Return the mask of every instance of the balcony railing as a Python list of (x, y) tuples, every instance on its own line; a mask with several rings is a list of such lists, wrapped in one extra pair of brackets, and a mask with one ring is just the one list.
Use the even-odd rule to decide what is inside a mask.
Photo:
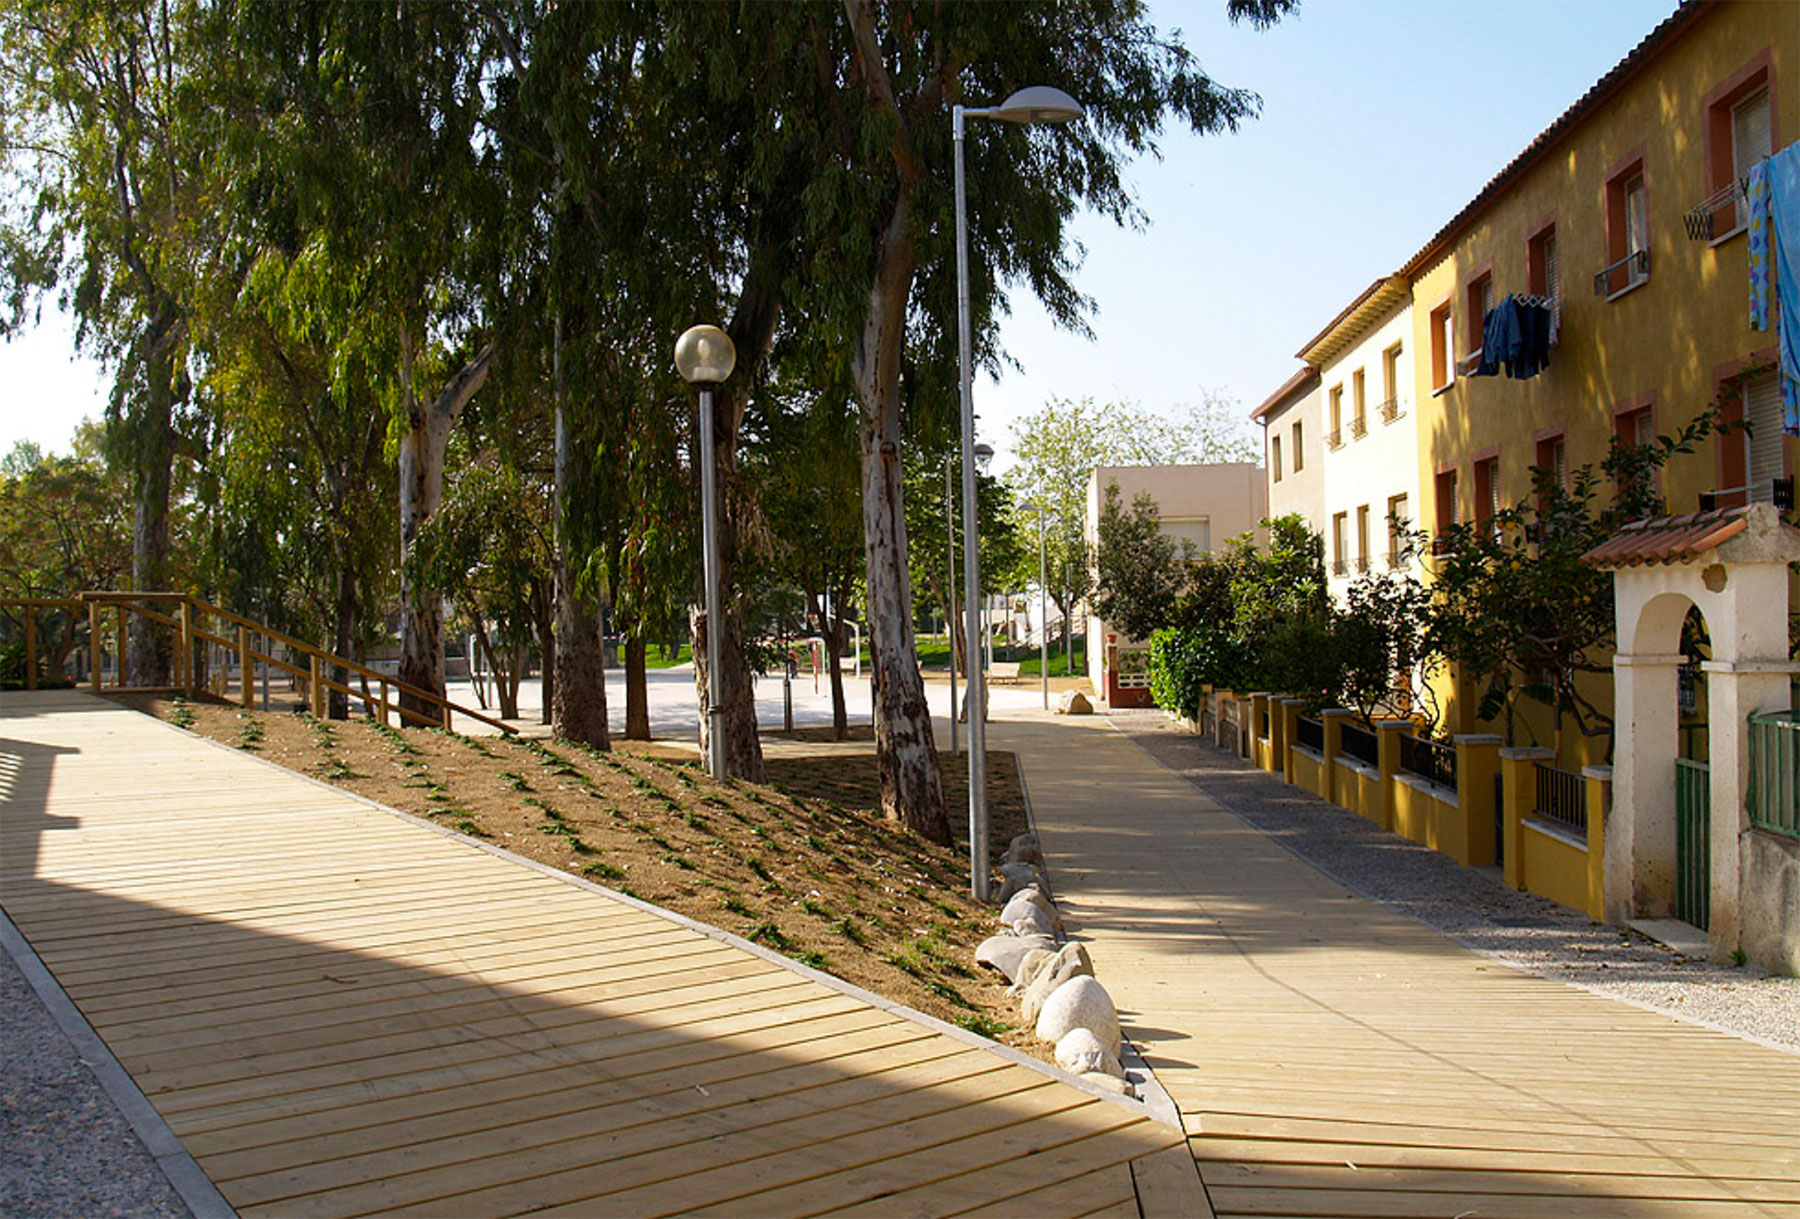
[(1332, 562), (1332, 574), (1338, 576), (1344, 576), (1348, 575), (1350, 569), (1348, 560), (1341, 558), (1334, 558)]
[(1362, 416), (1355, 416), (1349, 424), (1349, 430), (1352, 440), (1362, 439), (1367, 433), (1367, 425), (1366, 418)]
[(1391, 570), (1396, 570), (1403, 566), (1405, 559), (1404, 553), (1396, 549), (1387, 552), (1386, 557), (1387, 567)]
[(1322, 754), (1324, 747), (1324, 731), (1322, 721), (1300, 716), (1297, 720), (1296, 740), (1299, 745), (1304, 746)]
[(1399, 401), (1397, 397), (1390, 397), (1378, 405), (1377, 409), (1379, 416), (1384, 424), (1392, 423), (1402, 415)]
[(1650, 271), (1650, 260), (1648, 248), (1632, 252), (1596, 272), (1594, 279), (1594, 291), (1597, 296), (1606, 297), (1622, 291), (1648, 278)]
[(1455, 791), (1457, 784), (1456, 750), (1453, 745), (1404, 734), (1400, 740), (1399, 769), (1440, 787)]
[(1365, 573), (1369, 571), (1370, 567), (1370, 561), (1368, 555), (1364, 554), (1358, 556), (1354, 561), (1354, 569), (1359, 573)]
[(1335, 451), (1343, 447), (1343, 442), (1341, 430), (1334, 429), (1325, 436), (1325, 441), (1327, 445), (1328, 449)]
[(1707, 491), (1699, 493), (1699, 507), (1701, 511), (1711, 511), (1718, 507), (1720, 497), (1742, 497), (1736, 502), (1769, 502), (1780, 511), (1791, 511), (1795, 505), (1796, 479), (1792, 476), (1775, 478), (1762, 482), (1736, 487)]
[(1340, 724), (1340, 753), (1355, 759), (1370, 767), (1379, 769), (1380, 763), (1377, 738), (1374, 732), (1346, 721)]
[(1733, 231), (1743, 213), (1739, 208), (1746, 196), (1745, 182), (1737, 179), (1711, 194), (1684, 214), (1683, 223), (1690, 241), (1711, 241), (1719, 234), (1718, 217), (1729, 208), (1730, 226), (1723, 231)]
[(1536, 798), (1534, 810), (1537, 814), (1584, 833), (1587, 827), (1586, 788), (1583, 776), (1577, 772), (1563, 770), (1541, 763), (1536, 763)]

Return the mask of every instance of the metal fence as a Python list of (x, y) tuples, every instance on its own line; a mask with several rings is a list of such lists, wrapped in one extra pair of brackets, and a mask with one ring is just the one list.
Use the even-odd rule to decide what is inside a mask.
[(1299, 716), (1297, 723), (1297, 744), (1311, 749), (1322, 754), (1324, 749), (1324, 730), (1322, 721)]
[(1586, 790), (1585, 781), (1579, 773), (1559, 769), (1543, 763), (1536, 763), (1536, 798), (1534, 810), (1537, 814), (1585, 833), (1587, 824)]
[(1752, 827), (1800, 839), (1800, 708), (1752, 715), (1749, 722), (1750, 785), (1748, 803)]
[(1377, 734), (1367, 729), (1345, 721), (1340, 724), (1340, 753), (1376, 769), (1380, 766)]
[(1457, 787), (1456, 751), (1454, 745), (1409, 735), (1401, 736), (1399, 765), (1401, 770), (1426, 780), (1435, 785), (1453, 790)]

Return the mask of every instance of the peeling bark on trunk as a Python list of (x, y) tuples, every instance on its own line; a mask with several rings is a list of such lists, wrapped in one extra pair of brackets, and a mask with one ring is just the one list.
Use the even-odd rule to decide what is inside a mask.
[[(441, 504), (444, 460), (450, 433), (465, 406), (486, 380), (494, 350), (491, 343), (455, 374), (428, 406), (418, 399), (413, 382), (411, 339), (407, 331), (402, 329), (402, 363), (408, 426), (399, 450), (399, 498), (402, 574), (401, 602), (402, 635), (399, 679), (441, 697), (444, 692), (443, 667), (443, 608), (440, 590), (417, 587), (406, 569), (406, 561), (420, 529)], [(422, 716), (436, 718), (441, 712), (426, 700), (402, 693), (399, 705)]]
[(626, 714), (624, 737), (630, 740), (650, 740), (651, 735), (647, 701), (647, 644), (642, 636), (633, 636), (626, 639), (625, 654)]
[[(743, 661), (741, 642), (741, 619), (734, 607), (721, 614), (721, 654), (726, 658), (722, 666), (726, 768), (729, 775), (761, 783), (765, 774), (756, 718), (752, 679)], [(692, 650), (700, 713), (699, 730), (702, 757), (707, 756), (710, 739), (709, 657), (706, 636), (706, 614), (698, 609), (691, 616)]]

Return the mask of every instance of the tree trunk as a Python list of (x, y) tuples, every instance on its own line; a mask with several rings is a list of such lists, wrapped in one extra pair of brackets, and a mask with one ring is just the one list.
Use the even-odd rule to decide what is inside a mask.
[[(334, 617), (333, 650), (338, 656), (348, 657), (351, 652), (355, 621), (356, 581), (354, 568), (347, 559), (342, 561), (338, 575), (338, 584)], [(333, 720), (344, 720), (348, 718), (349, 696), (342, 690), (329, 687), (327, 717)], [(349, 670), (341, 665), (332, 665), (331, 681), (347, 686), (349, 682)]]
[(830, 660), (829, 675), (832, 699), (834, 739), (840, 741), (848, 740), (847, 708), (846, 704), (841, 661), (844, 649), (844, 625), (840, 617), (833, 631), (825, 635), (826, 645)]
[[(741, 616), (734, 606), (721, 615), (721, 640), (723, 693), (726, 769), (729, 775), (760, 783), (764, 780), (764, 762), (760, 747), (751, 676), (743, 659), (741, 644)], [(711, 727), (709, 679), (711, 658), (706, 637), (706, 615), (702, 609), (692, 614), (691, 645), (699, 707), (699, 737), (702, 756), (709, 756)], [(721, 576), (721, 581), (728, 590), (731, 585)], [(727, 594), (728, 605), (736, 601)], [(727, 550), (721, 539), (721, 552)]]
[(574, 537), (571, 488), (589, 483), (593, 476), (592, 447), (571, 432), (562, 376), (562, 319), (556, 321), (553, 377), (556, 406), (554, 476), (554, 679), (546, 672), (550, 685), (545, 704), (555, 735), (601, 749), (610, 749), (599, 616), (591, 598), (583, 597), (577, 589), (578, 565), (584, 565), (581, 540)]
[[(418, 587), (405, 566), (420, 528), (441, 504), (444, 459), (450, 433), (465, 406), (486, 380), (494, 350), (491, 343), (455, 374), (428, 406), (418, 400), (413, 383), (411, 337), (402, 327), (402, 367), (408, 426), (399, 450), (399, 503), (402, 574), (401, 600), (402, 638), (399, 677), (403, 682), (441, 697), (444, 692), (441, 590)], [(430, 702), (402, 692), (401, 706), (422, 716), (437, 717), (441, 712)]]
[[(169, 515), (174, 434), (172, 424), (175, 372), (172, 355), (174, 319), (163, 317), (150, 323), (147, 350), (146, 381), (138, 408), (129, 424), (134, 450), (133, 588), (139, 591), (169, 591)], [(142, 615), (128, 616), (124, 671), (128, 685), (165, 686), (172, 682), (173, 645), (168, 631)]]
[(625, 648), (626, 715), (624, 737), (630, 740), (651, 740), (651, 735), (647, 699), (647, 643), (640, 634), (627, 637)]

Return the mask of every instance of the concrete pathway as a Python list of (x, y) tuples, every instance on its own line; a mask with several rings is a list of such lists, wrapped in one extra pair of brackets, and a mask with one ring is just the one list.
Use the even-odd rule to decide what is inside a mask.
[(1097, 971), (1122, 1008), (1130, 1035), (1179, 1107), (1214, 1208), (1222, 1215), (1499, 1217), (1800, 1215), (1800, 1058), (1509, 968), (1341, 887), (1160, 766), (1100, 718), (1071, 720), (1017, 712), (990, 731), (993, 747), (1018, 750), (1056, 888), (1073, 933), (1091, 944)]
[(0, 903), (30, 947), (3, 936), (57, 1003), (68, 997), (117, 1062), (149, 1103), (131, 1118), (146, 1143), (205, 1172), (183, 1195), (196, 1212), (281, 1216), (675, 1215), (1196, 1214), (1199, 1184), (1177, 1131), (1127, 1103), (1004, 1049), (813, 972), (737, 938), (450, 834), (84, 693), (0, 694)]

